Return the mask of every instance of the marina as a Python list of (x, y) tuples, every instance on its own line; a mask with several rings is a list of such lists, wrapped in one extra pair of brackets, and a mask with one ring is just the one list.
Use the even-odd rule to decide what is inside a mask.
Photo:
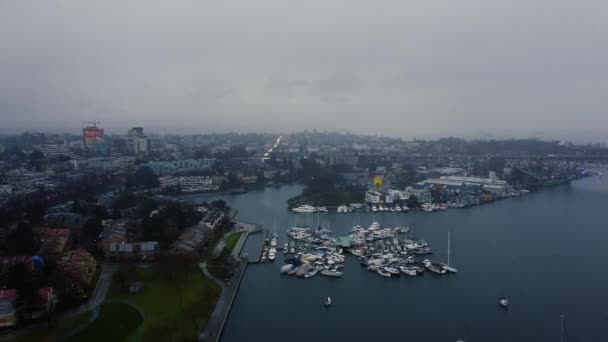
[[(347, 215), (328, 208), (328, 213), (296, 214), (285, 208), (285, 201), (301, 192), (302, 187), (288, 186), (223, 197), (230, 206), (239, 209), (239, 219), (260, 223), (270, 230), (268, 238), (277, 230), (279, 248), (274, 263), (249, 265), (229, 316), (221, 340), (227, 342), (248, 340), (248, 336), (271, 336), (292, 341), (328, 340), (371, 341), (381, 336), (391, 340), (436, 341), (455, 341), (460, 337), (467, 341), (533, 341), (558, 340), (560, 314), (568, 315), (568, 333), (580, 340), (608, 340), (603, 324), (608, 318), (604, 309), (608, 303), (603, 295), (606, 278), (595, 270), (608, 267), (604, 223), (608, 221), (608, 212), (602, 211), (601, 206), (608, 194), (608, 183), (605, 179), (591, 178), (482, 206), (430, 215), (422, 212), (376, 214), (359, 209)], [(413, 274), (417, 271), (404, 265), (399, 276), (386, 277), (368, 270), (351, 251), (343, 250), (345, 258), (341, 277), (325, 276), (320, 272), (301, 277), (279, 274), (286, 258), (297, 256), (295, 241), (293, 253), (283, 254), (283, 244), (292, 242), (286, 230), (295, 226), (325, 227), (331, 230), (334, 238), (349, 236), (357, 224), (368, 229), (375, 220), (383, 227), (410, 226), (407, 237), (427, 241), (433, 254), (417, 257), (457, 268), (457, 273), (435, 274), (424, 267), (423, 276)], [(255, 257), (259, 251), (265, 234), (250, 235), (245, 251)], [(500, 296), (509, 296), (509, 311), (502, 309), (498, 302)], [(592, 260), (597, 268), (580, 267), (582, 260)], [(323, 301), (329, 296), (332, 300), (330, 308), (324, 311)], [(568, 276), (563, 270), (577, 269), (577, 277)], [(302, 326), (314, 326), (314, 329), (300, 329), (297, 335), (292, 332)], [(599, 213), (601, 218), (589, 219), (589, 212)], [(574, 255), (576, 250), (585, 250), (585, 256)], [(354, 324), (365, 317), (366, 325)], [(272, 334), (267, 329), (269, 321), (273, 325)], [(262, 314), (258, 309), (262, 304), (266, 309)]]
[[(425, 270), (438, 274), (456, 273), (457, 269), (450, 265), (449, 252), (447, 263), (433, 263), (428, 260), (429, 255), (433, 254), (432, 249), (426, 241), (407, 235), (412, 231), (409, 226), (389, 228), (384, 228), (377, 222), (373, 222), (367, 229), (359, 225), (353, 227), (349, 236), (335, 238), (329, 229), (321, 227), (314, 228), (297, 226), (287, 229), (286, 234), (291, 241), (285, 244), (283, 251), (286, 256), (285, 263), (280, 269), (280, 274), (293, 275), (299, 277), (310, 278), (317, 274), (334, 277), (339, 277), (343, 275), (344, 263), (347, 257), (357, 258), (363, 268), (385, 277), (394, 277), (403, 274), (413, 276), (423, 274)], [(275, 233), (269, 245), (278, 238)], [(268, 240), (266, 240), (264, 249), (268, 250)]]

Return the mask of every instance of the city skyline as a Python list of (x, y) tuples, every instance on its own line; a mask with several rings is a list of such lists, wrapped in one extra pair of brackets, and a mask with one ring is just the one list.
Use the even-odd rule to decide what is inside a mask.
[(445, 136), (472, 138), (536, 137), (547, 140), (560, 139), (581, 142), (607, 142), (602, 128), (608, 123), (602, 91), (606, 84), (608, 68), (607, 50), (600, 45), (608, 24), (603, 20), (608, 6), (600, 2), (583, 6), (550, 2), (500, 1), (492, 3), (472, 0), (453, 5), (392, 2), (379, 7), (363, 1), (340, 1), (285, 5), (281, 1), (265, 0), (254, 5), (247, 3), (214, 4), (185, 1), (169, 5), (159, 1), (120, 3), (77, 4), (58, 0), (44, 3), (8, 2), (0, 5), (0, 19), (7, 29), (0, 31), (0, 43), (4, 47), (0, 73), (0, 113), (4, 133), (35, 129), (41, 130), (80, 129), (81, 121), (100, 120), (110, 133), (140, 125), (161, 133), (206, 133), (214, 131), (289, 132), (313, 128), (409, 138), (434, 138)]

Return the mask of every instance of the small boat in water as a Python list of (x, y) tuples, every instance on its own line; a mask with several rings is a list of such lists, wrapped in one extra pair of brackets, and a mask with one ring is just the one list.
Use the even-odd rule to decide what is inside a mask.
[(388, 267), (384, 267), (384, 270), (388, 271), (392, 275), (398, 275), (400, 274), (400, 270), (397, 268), (390, 266), (386, 266)]
[(432, 263), (427, 259), (426, 258), (423, 262), (425, 268), (434, 273), (439, 274), (445, 274), (446, 272), (442, 265), (438, 264)]
[(508, 309), (509, 301), (506, 297), (499, 297), (499, 305), (501, 305), (504, 309)]
[(343, 274), (343, 272), (335, 270), (331, 270), (325, 269), (326, 270), (322, 270), (321, 273), (322, 275), (336, 277), (341, 277)]
[(317, 211), (317, 208), (314, 207), (309, 205), (300, 205), (302, 206), (292, 208), (291, 210), (296, 213), (312, 213)]
[(382, 276), (387, 277), (391, 277), (391, 273), (384, 269), (385, 268), (381, 268), (377, 270), (377, 273), (381, 275)]
[(294, 267), (292, 264), (288, 264), (281, 266), (280, 271), (281, 274), (286, 274), (291, 271)]
[(417, 274), (417, 270), (411, 267), (404, 266), (400, 266), (399, 269), (402, 273), (412, 276), (416, 276)]
[(331, 302), (331, 297), (328, 296), (326, 300), (325, 299), (324, 304), (327, 308), (328, 307), (331, 305), (332, 301)]
[(306, 278), (310, 278), (315, 276), (318, 272), (319, 271), (318, 268), (315, 267), (313, 268), (303, 276)]

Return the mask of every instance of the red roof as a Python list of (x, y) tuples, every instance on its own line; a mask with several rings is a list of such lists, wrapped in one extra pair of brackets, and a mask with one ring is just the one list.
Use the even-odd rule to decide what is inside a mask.
[(0, 289), (0, 300), (5, 299), (11, 299), (15, 300), (17, 297), (17, 290), (15, 289), (3, 289), (5, 290)]
[[(0, 300), (5, 299), (9, 299), (16, 300), (17, 298), (17, 290), (15, 289), (7, 289), (1, 290), (0, 288)], [(49, 298), (52, 294), (54, 290), (50, 287), (45, 287), (47, 288), (39, 288), (37, 291), (38, 296), (43, 300), (48, 302)]]

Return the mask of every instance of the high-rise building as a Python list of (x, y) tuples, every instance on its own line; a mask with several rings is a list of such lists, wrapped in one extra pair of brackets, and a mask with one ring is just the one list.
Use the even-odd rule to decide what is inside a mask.
[(101, 122), (94, 121), (92, 122), (87, 122), (84, 124), (93, 124), (83, 127), (83, 143), (85, 148), (89, 148), (93, 146), (93, 145), (97, 145), (103, 143), (104, 134), (104, 130), (96, 126)]
[(149, 142), (148, 137), (144, 135), (144, 131), (143, 127), (134, 127), (128, 131), (128, 143), (129, 149), (132, 153), (137, 154), (147, 154), (149, 147)]

